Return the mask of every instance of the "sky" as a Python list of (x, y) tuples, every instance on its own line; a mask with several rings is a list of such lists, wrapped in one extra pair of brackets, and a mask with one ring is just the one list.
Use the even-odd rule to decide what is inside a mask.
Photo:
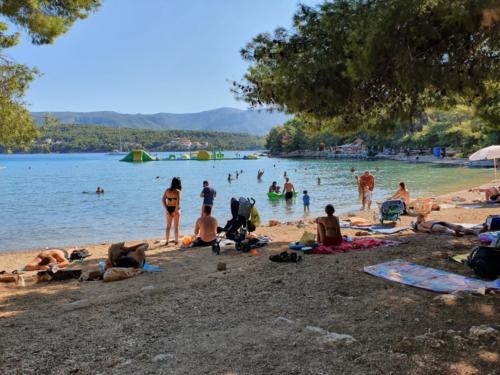
[[(222, 107), (248, 108), (245, 103), (236, 100), (229, 90), (231, 81), (241, 79), (248, 65), (240, 56), (238, 51), (258, 33), (272, 31), (279, 26), (289, 27), (299, 0), (104, 0), (101, 8), (87, 19), (77, 22), (68, 33), (58, 38), (53, 45), (33, 47), (25, 37), (21, 44), (4, 52), (18, 62), (37, 67), (44, 74), (31, 85), (26, 97), (29, 109), (33, 111), (95, 111), (108, 110), (126, 113), (147, 113), (170, 112), (176, 113), (197, 112)], [(303, 4), (314, 5), (320, 0), (302, 0)]]

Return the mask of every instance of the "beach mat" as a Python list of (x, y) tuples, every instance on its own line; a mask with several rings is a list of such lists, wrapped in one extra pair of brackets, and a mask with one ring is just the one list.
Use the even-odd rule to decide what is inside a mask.
[(350, 242), (345, 240), (339, 245), (335, 246), (330, 246), (320, 245), (314, 248), (309, 252), (312, 254), (326, 254), (339, 253), (353, 251), (364, 250), (378, 247), (387, 246), (396, 246), (401, 243), (397, 241), (386, 240), (377, 238), (361, 238), (359, 239), (353, 239)]
[(364, 267), (364, 272), (393, 281), (419, 288), (440, 293), (451, 293), (460, 291), (480, 294), (484, 294), (488, 290), (493, 289), (500, 290), (500, 279), (493, 281), (486, 281), (471, 278), (441, 270), (415, 264), (402, 260), (396, 260), (388, 262)]
[(343, 224), (340, 228), (349, 229), (364, 230), (380, 234), (393, 234), (404, 231), (409, 229), (411, 228), (405, 227), (386, 227), (381, 225), (369, 226), (354, 226), (347, 224)]
[[(161, 272), (161, 268), (158, 266), (152, 265), (148, 263), (145, 263), (142, 269), (143, 270), (147, 272)], [(105, 270), (105, 261), (99, 261), (98, 266), (99, 264), (99, 268), (103, 271)]]

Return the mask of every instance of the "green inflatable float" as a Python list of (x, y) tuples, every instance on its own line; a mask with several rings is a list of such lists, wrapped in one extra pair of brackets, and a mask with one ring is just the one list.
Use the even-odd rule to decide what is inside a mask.
[[(280, 192), (280, 194), (273, 192), (268, 192), (267, 195), (270, 200), (274, 200), (283, 199), (285, 198), (285, 194), (283, 193), (282, 195)], [(293, 195), (293, 197), (295, 197), (297, 196), (297, 192), (294, 192)]]

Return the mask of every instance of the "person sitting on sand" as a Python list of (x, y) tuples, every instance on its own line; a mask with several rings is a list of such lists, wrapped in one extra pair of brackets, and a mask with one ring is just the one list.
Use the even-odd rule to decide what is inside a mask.
[(406, 188), (406, 186), (404, 182), (400, 182), (399, 185), (399, 190), (389, 198), (389, 200), (398, 199), (402, 200), (404, 204), (404, 213), (406, 214), (407, 207), (410, 205), (410, 201), (411, 201), (410, 197), (410, 193)]
[(68, 255), (66, 251), (59, 249), (52, 249), (48, 250), (45, 250), (41, 252), (30, 262), (24, 267), (24, 271), (48, 270), (55, 266), (61, 268), (65, 267), (69, 265)]
[(476, 189), (472, 189), (471, 191), (476, 191), (480, 193), (484, 193), (485, 195), (485, 199), (488, 203), (488, 201), (492, 201), (493, 202), (499, 200), (500, 202), (500, 185), (498, 188), (493, 186), (493, 187), (488, 188), (484, 189), (480, 188)]
[(146, 257), (145, 252), (148, 248), (149, 245), (146, 243), (140, 243), (140, 244), (128, 247), (125, 247), (123, 242), (119, 243), (113, 244), (108, 248), (108, 256), (105, 267), (107, 269), (112, 267), (135, 268), (141, 268), (144, 266)]
[(193, 242), (192, 247), (198, 247), (209, 246), (213, 245), (217, 235), (217, 229), (218, 223), (216, 219), (211, 216), (212, 210), (212, 206), (204, 206), (202, 216), (196, 220), (194, 233), (197, 238)]
[(269, 188), (269, 191), (270, 193), (273, 192), (277, 193), (277, 187), (278, 189), (277, 182), (275, 181), (273, 181)]
[(457, 236), (470, 235), (476, 235), (480, 232), (470, 229), (468, 229), (460, 225), (455, 224), (444, 221), (427, 220), (427, 216), (423, 214), (419, 214), (414, 228), (416, 232), (429, 233), (440, 233)]
[(317, 227), (317, 239), (320, 244), (327, 246), (336, 246), (342, 244), (342, 236), (338, 217), (333, 215), (335, 210), (332, 204), (328, 204), (325, 208), (326, 217), (320, 217), (316, 219)]

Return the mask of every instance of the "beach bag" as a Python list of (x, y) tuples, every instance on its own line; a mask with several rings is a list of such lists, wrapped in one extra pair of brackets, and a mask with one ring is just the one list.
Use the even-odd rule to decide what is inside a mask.
[(300, 244), (309, 245), (315, 244), (316, 243), (315, 239), (315, 235), (313, 233), (306, 231), (305, 231), (299, 241)]
[(487, 230), (490, 231), (500, 230), (500, 215), (491, 215), (487, 217), (486, 222)]
[(498, 248), (483, 246), (477, 246), (471, 252), (467, 259), (467, 264), (474, 272), (478, 276), (482, 278), (490, 279), (494, 279), (500, 276), (500, 249)]
[(261, 221), (260, 220), (260, 216), (255, 206), (254, 205), (251, 209), (251, 216), (250, 220), (252, 224), (256, 227), (260, 226)]

